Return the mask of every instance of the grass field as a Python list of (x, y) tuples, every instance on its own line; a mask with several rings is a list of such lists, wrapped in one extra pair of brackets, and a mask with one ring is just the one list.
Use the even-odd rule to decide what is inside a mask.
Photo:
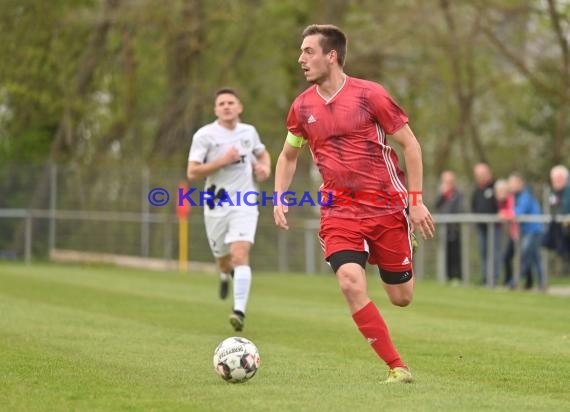
[(391, 307), (376, 280), (370, 277), (370, 292), (388, 321), (397, 347), (410, 366), (417, 381), (411, 385), (380, 386), (386, 372), (352, 322), (333, 277), (256, 273), (246, 327), (242, 335), (257, 343), (263, 362), (257, 375), (247, 384), (231, 385), (215, 375), (211, 362), (213, 349), (224, 338), (235, 335), (227, 322), (230, 306), (217, 298), (217, 277), (210, 275), (148, 272), (104, 267), (59, 266), (36, 264), (29, 266), (0, 263), (0, 406), (5, 411), (67, 410), (216, 411), (443, 411), (488, 410), (507, 411), (570, 410), (570, 299), (540, 294), (442, 286), (426, 282), (417, 283), (415, 301), (406, 309)]

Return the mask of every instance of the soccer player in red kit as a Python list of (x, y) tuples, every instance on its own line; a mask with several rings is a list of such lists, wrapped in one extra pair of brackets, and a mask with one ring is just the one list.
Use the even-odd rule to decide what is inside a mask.
[[(378, 309), (368, 296), (365, 269), (366, 262), (377, 265), (385, 289), (391, 302), (398, 306), (406, 306), (412, 301), (414, 281), (412, 266), (411, 234), (416, 227), (424, 239), (433, 237), (435, 228), (431, 215), (422, 201), (422, 180), (423, 170), (420, 146), (408, 124), (408, 118), (383, 87), (376, 83), (347, 76), (343, 70), (346, 51), (346, 35), (338, 28), (331, 25), (311, 25), (304, 30), (299, 62), (307, 80), (314, 84), (295, 99), (290, 109), (287, 120), (288, 135), (276, 167), (275, 188), (278, 200), (291, 184), (301, 148), (308, 143), (323, 180), (321, 191), (327, 200), (321, 208), (320, 236), (325, 256), (335, 273), (356, 325), (378, 355), (389, 367), (387, 382), (412, 382), (412, 375), (392, 343), (388, 329)], [(403, 173), (398, 166), (398, 159), (387, 140), (387, 134), (402, 148), (407, 170), (407, 189)], [(274, 206), (274, 217), (277, 226), (288, 230), (286, 215), (288, 206), (278, 201)]]

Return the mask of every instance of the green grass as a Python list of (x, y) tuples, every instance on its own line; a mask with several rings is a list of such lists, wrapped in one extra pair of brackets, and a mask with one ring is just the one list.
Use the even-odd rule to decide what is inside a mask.
[(386, 370), (354, 326), (333, 277), (256, 273), (244, 336), (256, 343), (263, 359), (260, 371), (250, 382), (238, 386), (226, 383), (214, 373), (211, 362), (213, 349), (223, 339), (234, 334), (227, 321), (230, 305), (217, 299), (217, 277), (210, 275), (145, 272), (125, 269), (34, 264), (30, 266), (0, 263), (0, 404), (5, 411), (67, 410), (293, 411), (364, 411), (379, 410), (433, 411), (498, 410), (504, 411), (569, 410), (570, 401), (570, 299), (533, 293), (496, 291), (474, 288), (453, 288), (426, 282), (417, 283), (414, 303), (406, 309), (391, 307), (376, 279), (370, 278), (370, 292), (390, 326), (396, 344), (418, 381), (412, 385), (380, 386)]

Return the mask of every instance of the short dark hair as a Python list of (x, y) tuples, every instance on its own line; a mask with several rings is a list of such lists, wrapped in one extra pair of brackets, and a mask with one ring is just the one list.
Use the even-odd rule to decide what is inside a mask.
[(215, 93), (214, 100), (216, 100), (218, 96), (222, 95), (223, 94), (229, 94), (235, 96), (241, 103), (241, 99), (239, 95), (236, 91), (235, 89), (228, 87), (218, 89)]
[(312, 35), (320, 34), (322, 36), (320, 43), (324, 53), (328, 53), (332, 50), (336, 50), (338, 63), (342, 67), (345, 61), (347, 46), (347, 39), (345, 33), (335, 26), (327, 24), (323, 25), (313, 24), (306, 27), (302, 34), (302, 38)]

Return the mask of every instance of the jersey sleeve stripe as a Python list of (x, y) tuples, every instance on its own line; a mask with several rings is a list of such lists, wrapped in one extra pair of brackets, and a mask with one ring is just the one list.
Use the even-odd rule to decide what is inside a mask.
[(390, 146), (386, 144), (386, 136), (384, 130), (376, 123), (376, 129), (379, 143), (382, 149), (382, 153), (390, 178), (391, 182), (395, 189), (406, 196), (405, 201), (405, 207), (409, 206), (408, 205), (408, 192), (406, 188), (398, 177), (397, 171), (395, 166), (390, 155), (391, 150), (392, 150)]

